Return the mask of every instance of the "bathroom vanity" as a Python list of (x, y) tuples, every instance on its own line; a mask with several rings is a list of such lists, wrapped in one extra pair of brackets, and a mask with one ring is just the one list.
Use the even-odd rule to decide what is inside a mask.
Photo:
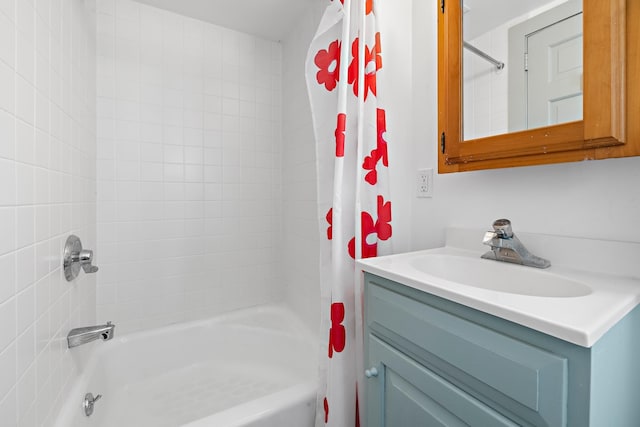
[[(610, 262), (625, 276), (614, 276), (600, 272), (579, 270), (575, 264), (592, 261), (587, 254), (578, 261), (560, 254), (567, 245), (583, 245), (583, 255), (595, 242), (560, 238), (561, 242), (552, 242), (558, 253), (551, 256), (565, 263), (544, 271), (487, 260), (477, 260), (482, 251), (450, 247), (359, 261), (358, 265), (364, 272), (365, 311), (366, 425), (370, 427), (385, 426), (629, 426), (640, 425), (640, 314), (639, 299), (640, 283), (620, 260)], [(622, 244), (618, 249), (632, 255), (639, 249), (636, 244)], [(514, 289), (503, 288), (511, 276)], [(449, 231), (454, 242), (462, 232)], [(554, 287), (544, 287), (547, 278)], [(528, 236), (534, 247), (537, 239)], [(495, 274), (497, 283), (488, 283)], [(540, 291), (534, 285), (541, 282)]]

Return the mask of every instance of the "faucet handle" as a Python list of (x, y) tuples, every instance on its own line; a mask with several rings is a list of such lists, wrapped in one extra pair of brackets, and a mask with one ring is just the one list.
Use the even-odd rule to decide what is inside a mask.
[(98, 271), (98, 267), (92, 264), (93, 260), (93, 251), (85, 249), (83, 249), (80, 239), (74, 235), (70, 235), (65, 244), (63, 258), (63, 267), (66, 280), (70, 281), (76, 278), (79, 274), (81, 267), (85, 273), (94, 273)]
[(506, 219), (497, 219), (492, 225), (498, 237), (505, 238), (509, 238), (513, 237), (514, 233), (513, 233), (510, 220)]
[(497, 233), (493, 231), (489, 231), (485, 232), (482, 242), (485, 245), (491, 246), (492, 245), (495, 238), (498, 237)]
[(93, 251), (91, 250), (82, 249), (78, 255), (78, 261), (83, 269), (85, 273), (94, 273), (98, 271), (98, 267), (93, 265), (92, 266), (93, 258)]

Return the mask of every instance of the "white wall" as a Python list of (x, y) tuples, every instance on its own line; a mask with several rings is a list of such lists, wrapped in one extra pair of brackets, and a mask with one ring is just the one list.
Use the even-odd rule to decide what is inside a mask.
[(61, 267), (63, 246), (67, 236), (73, 233), (81, 237), (86, 247), (94, 248), (96, 243), (95, 180), (96, 127), (95, 116), (95, 18), (83, 0), (30, 1), (24, 0), (5, 0), (0, 2), (0, 277), (0, 424), (8, 426), (49, 425), (77, 375), (77, 367), (66, 346), (66, 334), (72, 328), (95, 322), (95, 275), (82, 275), (70, 284), (65, 280)]
[(385, 105), (387, 117), (387, 136), (390, 170), (390, 199), (392, 203), (392, 216), (393, 236), (392, 248), (394, 253), (409, 251), (413, 232), (411, 225), (412, 211), (412, 200), (416, 193), (417, 168), (407, 167), (413, 163), (412, 141), (416, 138), (421, 139), (425, 137), (423, 128), (413, 129), (413, 107), (412, 102), (415, 98), (412, 82), (413, 58), (411, 54), (415, 44), (412, 38), (411, 14), (413, 0), (396, 0), (392, 1), (382, 1), (377, 4), (381, 9), (378, 20), (382, 46), (383, 66), (385, 70), (385, 80), (379, 83), (378, 97)]
[[(493, 220), (502, 217), (511, 218), (515, 232), (521, 231), (638, 242), (640, 238), (640, 190), (637, 185), (640, 180), (640, 157), (630, 158), (449, 174), (436, 176), (434, 199), (413, 199), (412, 216), (412, 249), (440, 246), (444, 243), (444, 229), (452, 226), (490, 229)], [(413, 107), (413, 127), (415, 136), (412, 142), (413, 168), (437, 166), (437, 8), (431, 7), (429, 2), (413, 1), (413, 14), (397, 24), (401, 26), (413, 24)]]
[(286, 285), (286, 300), (293, 310), (303, 319), (310, 330), (318, 332), (320, 323), (319, 238), (320, 231), (317, 218), (317, 188), (314, 133), (305, 79), (305, 64), (307, 52), (327, 3), (322, 0), (318, 0), (305, 13), (282, 43), (283, 55), (283, 133), (282, 178), (283, 200), (282, 210), (283, 232), (282, 268), (283, 280)]
[(127, 0), (99, 2), (98, 16), (98, 229), (100, 274), (98, 278), (98, 319), (117, 321), (119, 333), (207, 316), (282, 298), (284, 288), (279, 278), (281, 131), (281, 45)]

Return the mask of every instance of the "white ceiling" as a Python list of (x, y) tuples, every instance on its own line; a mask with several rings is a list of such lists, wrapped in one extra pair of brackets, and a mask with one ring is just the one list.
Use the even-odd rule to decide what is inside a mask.
[(305, 8), (309, 6), (314, 0), (169, 0), (136, 0), (142, 3), (215, 24), (275, 41), (281, 40), (288, 34), (289, 29), (302, 14)]

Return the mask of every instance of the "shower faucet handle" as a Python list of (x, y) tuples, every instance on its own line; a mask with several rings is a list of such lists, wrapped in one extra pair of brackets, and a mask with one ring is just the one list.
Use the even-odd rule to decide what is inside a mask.
[(78, 255), (78, 261), (83, 269), (85, 273), (94, 273), (98, 271), (98, 267), (93, 265), (92, 266), (93, 258), (93, 252), (94, 251), (90, 250), (82, 249)]
[(93, 262), (93, 250), (82, 249), (82, 244), (79, 238), (75, 234), (68, 237), (65, 245), (63, 259), (63, 267), (66, 280), (70, 281), (78, 277), (81, 267), (85, 273), (94, 273), (98, 271), (98, 267), (92, 264)]

